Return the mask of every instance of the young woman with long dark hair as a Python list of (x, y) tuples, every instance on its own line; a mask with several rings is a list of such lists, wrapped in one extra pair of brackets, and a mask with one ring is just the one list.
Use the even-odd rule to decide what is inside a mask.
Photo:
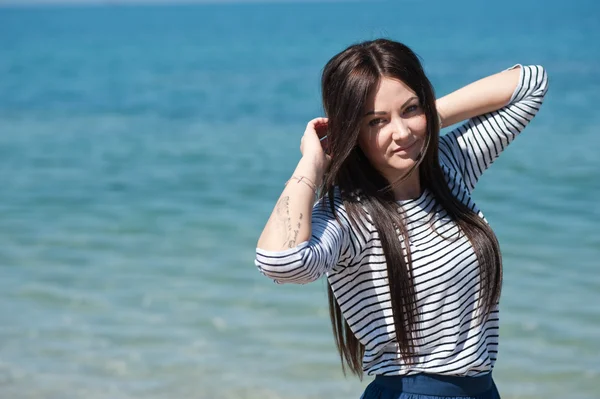
[[(470, 196), (480, 176), (538, 112), (547, 89), (547, 77), (543, 67), (518, 65), (477, 81), (436, 101), (432, 87), (416, 55), (402, 43), (381, 39), (355, 44), (333, 57), (323, 69), (322, 94), (326, 118), (317, 118), (309, 122), (301, 142), (302, 157), (282, 193), (258, 241), (255, 262), (261, 272), (279, 283), (307, 283), (327, 274), (332, 325), (342, 364), (360, 377), (364, 373), (377, 376), (364, 393), (363, 398), (405, 398), (401, 395), (498, 398), (491, 373), (497, 356), (499, 312), (498, 307), (502, 281), (502, 262), (497, 238)], [(467, 120), (464, 124), (440, 138), (440, 128)]]

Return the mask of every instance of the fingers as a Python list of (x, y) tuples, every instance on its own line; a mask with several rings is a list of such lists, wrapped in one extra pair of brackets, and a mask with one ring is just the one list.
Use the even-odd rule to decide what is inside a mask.
[(328, 118), (323, 117), (319, 117), (319, 118), (312, 119), (312, 120), (308, 122), (307, 129), (315, 132), (317, 136), (321, 139), (327, 135)]
[(330, 154), (329, 142), (329, 138), (328, 137), (324, 137), (320, 142), (324, 152), (327, 154)]
[(328, 118), (321, 117), (313, 119), (307, 123), (307, 129), (311, 129), (316, 131), (314, 132), (316, 132), (320, 129), (327, 126), (328, 122)]
[(318, 117), (313, 119), (308, 122), (308, 126), (314, 125), (317, 124), (325, 124), (328, 122), (328, 118), (324, 117)]
[(326, 139), (328, 132), (328, 125), (326, 124), (320, 124), (322, 125), (318, 125), (315, 127), (315, 131), (320, 140)]
[(304, 155), (305, 151), (319, 153), (323, 156), (329, 152), (329, 141), (327, 137), (328, 118), (324, 117), (319, 117), (313, 119), (308, 122), (305, 132), (301, 140), (300, 147), (300, 152)]

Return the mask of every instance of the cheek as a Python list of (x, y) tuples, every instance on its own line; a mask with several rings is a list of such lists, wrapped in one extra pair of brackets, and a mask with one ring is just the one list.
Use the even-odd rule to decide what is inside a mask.
[(380, 132), (376, 132), (374, 128), (370, 130), (365, 130), (360, 133), (358, 142), (359, 146), (363, 152), (372, 163), (377, 163), (378, 158), (384, 157), (383, 156), (385, 146), (382, 140), (383, 136)]
[(419, 116), (411, 119), (410, 124), (409, 126), (411, 130), (415, 135), (423, 137), (426, 133), (427, 127), (427, 123), (425, 115), (421, 115)]

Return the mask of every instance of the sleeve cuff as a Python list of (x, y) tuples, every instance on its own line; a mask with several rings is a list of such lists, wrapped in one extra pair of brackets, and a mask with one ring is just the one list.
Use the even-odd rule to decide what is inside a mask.
[(511, 67), (506, 69), (506, 70), (510, 70), (514, 69), (518, 67), (520, 68), (520, 72), (519, 79), (518, 83), (512, 94), (510, 99), (506, 105), (513, 104), (511, 103), (515, 102), (523, 86), (523, 80), (525, 71), (524, 70), (525, 67), (521, 64), (516, 64)]

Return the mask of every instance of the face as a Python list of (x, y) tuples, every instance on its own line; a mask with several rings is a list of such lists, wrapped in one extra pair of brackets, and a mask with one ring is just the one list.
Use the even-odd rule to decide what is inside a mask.
[(414, 91), (401, 81), (395, 79), (384, 77), (370, 95), (366, 102), (358, 144), (373, 166), (391, 183), (403, 177), (416, 162), (425, 142), (427, 126), (426, 118), (418, 98)]

